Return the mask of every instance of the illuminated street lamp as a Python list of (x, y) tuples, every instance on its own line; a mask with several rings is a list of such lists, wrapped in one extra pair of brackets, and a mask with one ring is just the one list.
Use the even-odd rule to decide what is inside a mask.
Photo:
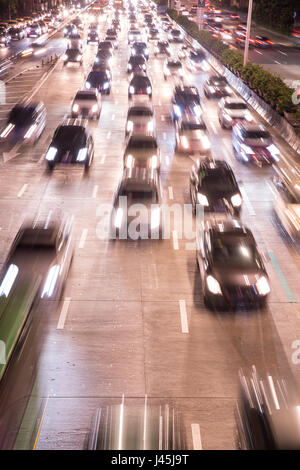
[(247, 63), (248, 59), (249, 44), (250, 34), (251, 24), (252, 12), (253, 4), (253, 0), (249, 0), (248, 11), (247, 24), (246, 37), (244, 53), (244, 57), (243, 66), (245, 67)]

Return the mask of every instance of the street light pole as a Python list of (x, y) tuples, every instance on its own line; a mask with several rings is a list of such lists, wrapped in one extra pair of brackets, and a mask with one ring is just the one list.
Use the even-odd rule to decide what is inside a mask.
[(244, 53), (244, 57), (243, 66), (245, 67), (247, 63), (248, 59), (249, 44), (250, 34), (251, 24), (252, 12), (253, 4), (253, 0), (249, 0), (248, 11), (247, 24), (246, 37)]

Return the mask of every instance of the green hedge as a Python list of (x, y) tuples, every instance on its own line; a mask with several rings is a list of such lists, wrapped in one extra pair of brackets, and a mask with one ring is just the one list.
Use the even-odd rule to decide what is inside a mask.
[(287, 87), (280, 77), (272, 74), (258, 65), (249, 61), (245, 67), (243, 67), (243, 58), (242, 54), (223, 43), (220, 39), (216, 38), (208, 31), (203, 30), (199, 31), (198, 27), (195, 22), (191, 21), (185, 16), (178, 15), (178, 11), (169, 9), (168, 12), (169, 16), (185, 29), (188, 33), (215, 56), (228, 68), (242, 80), (265, 101), (280, 113), (287, 112), (299, 112), (300, 107), (293, 105), (291, 97), (294, 90)]

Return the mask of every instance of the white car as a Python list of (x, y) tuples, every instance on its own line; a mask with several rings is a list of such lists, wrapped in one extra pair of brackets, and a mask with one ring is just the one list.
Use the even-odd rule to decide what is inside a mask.
[(183, 79), (184, 71), (182, 64), (179, 60), (172, 58), (165, 60), (163, 68), (164, 79), (166, 80), (171, 77), (172, 78), (176, 78)]
[(79, 90), (76, 94), (71, 107), (71, 114), (73, 118), (79, 117), (83, 117), (96, 119), (100, 119), (101, 107), (101, 95), (97, 89), (91, 89), (89, 90)]
[(211, 143), (206, 131), (206, 126), (202, 119), (189, 113), (183, 115), (183, 117), (175, 122), (175, 127), (176, 149), (178, 151), (186, 153), (197, 153), (201, 154), (206, 155), (210, 153), (211, 147)]
[(127, 115), (126, 127), (125, 134), (127, 135), (132, 134), (141, 134), (145, 135), (154, 136), (155, 134), (155, 121), (154, 114), (153, 110), (151, 106), (143, 105), (134, 105), (129, 108)]
[(135, 134), (130, 136), (127, 143), (124, 155), (124, 168), (143, 168), (151, 170), (160, 170), (160, 152), (155, 137)]
[(219, 101), (218, 106), (218, 116), (220, 124), (222, 128), (231, 129), (234, 124), (239, 121), (246, 121), (251, 122), (253, 121), (253, 117), (248, 108), (247, 104), (242, 99), (238, 98), (224, 97)]
[(277, 174), (273, 179), (272, 191), (274, 198), (274, 210), (281, 223), (288, 234), (295, 241), (300, 239), (300, 171), (296, 167), (286, 166), (273, 166)]

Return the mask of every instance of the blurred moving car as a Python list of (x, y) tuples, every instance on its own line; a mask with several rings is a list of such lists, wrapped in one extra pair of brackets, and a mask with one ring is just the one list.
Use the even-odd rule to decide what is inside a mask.
[(255, 47), (262, 48), (268, 48), (272, 47), (274, 43), (267, 37), (266, 36), (262, 36), (256, 35), (254, 39), (254, 43)]
[(87, 36), (87, 43), (90, 44), (98, 44), (99, 38), (98, 32), (95, 30), (89, 30)]
[(32, 37), (37, 37), (41, 36), (42, 32), (40, 25), (37, 23), (32, 23), (27, 29), (27, 37), (31, 38)]
[(176, 147), (176, 151), (187, 153), (198, 153), (204, 155), (210, 152), (211, 148), (210, 140), (206, 131), (206, 126), (202, 118), (190, 113), (184, 113), (181, 118), (175, 121), (175, 131)]
[(155, 137), (154, 136), (139, 134), (132, 134), (128, 139), (123, 159), (124, 163), (124, 168), (147, 168), (153, 170), (160, 170), (160, 151)]
[(10, 28), (8, 31), (9, 36), (10, 34), (11, 40), (21, 40), (25, 38), (26, 36), (25, 30), (23, 28), (19, 27), (17, 28)]
[(88, 76), (85, 83), (85, 88), (87, 89), (96, 88), (100, 92), (103, 94), (105, 93), (105, 94), (109, 95), (111, 91), (111, 73), (109, 69), (107, 68), (101, 68), (103, 69), (93, 70), (91, 71)]
[(257, 166), (261, 166), (264, 164), (278, 163), (280, 153), (278, 147), (274, 144), (270, 134), (263, 125), (254, 123), (239, 122), (233, 126), (232, 137), (233, 152), (237, 159), (245, 163), (251, 162), (256, 164)]
[(195, 166), (193, 166), (190, 176), (190, 195), (194, 213), (196, 213), (196, 205), (199, 204), (205, 211), (229, 213), (235, 216), (239, 215), (242, 204), (242, 197), (233, 172), (228, 163), (223, 160), (219, 160), (208, 158), (202, 160), (198, 160)]
[(217, 309), (232, 309), (240, 307), (263, 307), (270, 291), (268, 276), (252, 232), (236, 220), (229, 220), (225, 221), (211, 221), (207, 223), (197, 242), (197, 260), (200, 271), (204, 302), (209, 307)]
[(75, 33), (77, 34), (71, 34), (68, 36), (67, 45), (67, 49), (77, 49), (82, 51), (83, 49), (83, 41), (79, 33)]
[(169, 57), (171, 54), (170, 47), (168, 41), (157, 41), (154, 48), (154, 56), (156, 57), (160, 55), (166, 55)]
[(18, 141), (23, 140), (27, 143), (35, 143), (39, 138), (45, 128), (47, 114), (45, 106), (43, 102), (29, 102), (23, 104), (19, 103), (15, 105), (9, 113), (5, 127), (0, 134), (0, 140), (7, 140)]
[(204, 93), (207, 98), (219, 98), (227, 96), (229, 96), (232, 94), (232, 90), (229, 85), (226, 78), (222, 76), (214, 75), (215, 76), (211, 76), (205, 81), (204, 86)]
[(128, 95), (129, 99), (132, 99), (132, 97), (137, 96), (147, 96), (150, 100), (152, 97), (152, 87), (151, 82), (147, 75), (141, 74), (137, 75), (134, 75), (129, 84), (128, 91)]
[[(145, 170), (145, 168), (133, 168), (124, 170), (122, 177), (114, 196), (113, 209), (111, 217), (111, 230), (110, 239), (128, 239), (132, 240), (143, 239), (160, 239), (162, 235), (162, 227), (163, 223), (162, 219), (161, 192), (160, 183), (157, 171), (153, 170)], [(144, 210), (140, 212), (140, 215), (138, 227), (131, 224), (137, 214), (133, 214), (131, 208), (134, 204), (143, 204)]]
[(183, 42), (184, 38), (184, 36), (182, 32), (179, 29), (173, 28), (169, 31), (168, 36), (169, 41), (178, 42)]
[(149, 50), (145, 42), (141, 41), (134, 42), (131, 46), (131, 54), (132, 56), (136, 56), (143, 55), (147, 61), (149, 58)]
[(246, 373), (242, 370), (239, 371), (240, 398), (237, 404), (236, 418), (237, 422), (239, 446), (241, 450), (300, 450), (299, 405), (299, 392), (293, 383), (285, 378), (274, 377), (269, 373), (259, 374), (253, 365), (251, 373)]
[(169, 77), (182, 79), (184, 74), (184, 72), (183, 67), (181, 62), (175, 58), (168, 58), (170, 59), (166, 59), (164, 63), (163, 68), (164, 79), (167, 80)]
[(77, 32), (77, 28), (74, 24), (70, 23), (71, 24), (66, 25), (63, 31), (64, 35), (64, 37), (69, 37), (69, 35), (76, 34)]
[(78, 48), (70, 48), (66, 50), (64, 55), (63, 56), (63, 64), (64, 66), (68, 64), (69, 63), (78, 63), (80, 67), (81, 66), (83, 65), (83, 59), (82, 50)]
[(68, 165), (72, 164), (77, 165), (84, 165), (86, 171), (88, 171), (94, 156), (94, 143), (91, 135), (86, 128), (79, 124), (61, 124), (56, 130), (45, 156), (46, 162), (49, 170), (53, 170), (56, 164), (64, 164)]
[(272, 190), (274, 197), (274, 210), (283, 227), (292, 240), (297, 241), (299, 240), (300, 230), (300, 169), (296, 166), (290, 166), (281, 164), (274, 166), (274, 169), (276, 174), (273, 178), (272, 183)]
[(138, 71), (146, 71), (146, 60), (144, 56), (142, 55), (134, 55), (130, 56), (127, 66), (127, 73), (134, 73)]
[(8, 32), (4, 31), (5, 30), (0, 30), (0, 47), (7, 47), (11, 41), (11, 37)]
[(243, 99), (237, 98), (226, 97), (221, 99), (218, 104), (218, 114), (219, 122), (222, 128), (231, 129), (233, 125), (240, 121), (246, 121), (251, 122), (253, 121), (253, 117)]
[(132, 135), (136, 134), (140, 134), (154, 136), (155, 134), (155, 122), (154, 113), (152, 107), (145, 105), (133, 105), (128, 109), (125, 131), (125, 135), (132, 134)]
[(195, 86), (191, 86), (183, 85), (181, 86), (177, 85), (174, 90), (174, 93), (172, 99), (172, 108), (171, 113), (173, 121), (175, 121), (183, 116), (184, 112), (186, 115), (187, 113), (195, 115), (196, 117), (200, 117), (202, 114), (202, 108), (201, 108), (199, 92)]
[(106, 65), (111, 66), (113, 57), (112, 52), (108, 49), (99, 49), (97, 53), (95, 59), (95, 63), (99, 65)]
[(22, 227), (17, 234), (12, 244), (8, 255), (2, 266), (0, 277), (0, 322), (1, 340), (5, 342), (6, 348), (6, 360), (4, 364), (0, 361), (0, 380), (2, 378), (20, 336), (22, 334), (33, 304), (41, 299), (54, 300), (59, 300), (68, 275), (73, 255), (72, 227), (71, 220), (67, 220), (60, 225), (48, 225), (44, 227), (34, 226)]
[(100, 117), (102, 104), (101, 103), (101, 94), (99, 94), (98, 90), (94, 88), (94, 89), (85, 90), (81, 90), (77, 91), (71, 106), (71, 114), (73, 118), (80, 117), (78, 116), (89, 118), (99, 119)]
[(190, 51), (190, 54), (186, 61), (186, 65), (187, 67), (191, 72), (195, 73), (199, 71), (208, 71), (210, 67), (209, 68), (208, 62), (207, 62), (205, 53), (201, 50), (197, 50), (199, 51)]

